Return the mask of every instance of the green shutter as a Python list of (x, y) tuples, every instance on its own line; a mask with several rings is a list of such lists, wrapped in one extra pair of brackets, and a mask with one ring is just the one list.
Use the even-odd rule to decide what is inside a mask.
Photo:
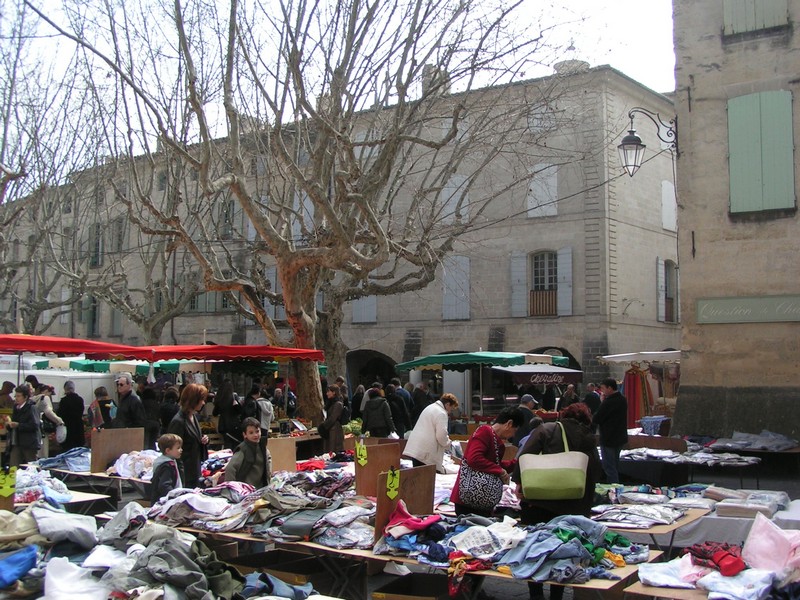
[(723, 0), (724, 35), (730, 35), (787, 25), (788, 21), (788, 9), (787, 0)]
[(782, 90), (760, 93), (761, 108), (762, 146), (763, 210), (791, 208), (795, 207), (793, 141), (792, 100), (791, 92)]
[(728, 128), (730, 183), (730, 212), (735, 213), (790, 208), (795, 207), (793, 141), (792, 100), (790, 91), (777, 90), (737, 97), (728, 100)]
[(730, 211), (734, 213), (761, 210), (762, 204), (761, 152), (760, 104), (757, 93), (730, 99), (728, 103), (728, 131), (730, 186)]

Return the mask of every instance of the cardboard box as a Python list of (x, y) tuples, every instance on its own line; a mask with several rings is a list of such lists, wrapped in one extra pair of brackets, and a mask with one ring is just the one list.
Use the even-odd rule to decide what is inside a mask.
[(448, 598), (448, 589), (447, 576), (443, 574), (411, 573), (411, 574), (400, 577), (374, 590), (372, 596), (374, 600), (444, 600)]
[(271, 551), (242, 555), (228, 561), (233, 566), (237, 568), (241, 573), (246, 575), (255, 572), (266, 572), (268, 568), (271, 568), (300, 560), (307, 559), (309, 555), (297, 552), (293, 552), (285, 550), (273, 550)]
[(265, 572), (291, 585), (303, 585), (310, 582), (317, 592), (326, 593), (331, 589), (332, 579), (328, 573), (323, 569), (316, 558), (307, 554), (300, 553), (283, 550), (274, 550), (266, 552), (242, 556), (228, 561), (242, 573), (247, 574), (254, 572)]

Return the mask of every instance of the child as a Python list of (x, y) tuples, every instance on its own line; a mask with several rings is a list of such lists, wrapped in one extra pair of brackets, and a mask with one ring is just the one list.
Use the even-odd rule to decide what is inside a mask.
[(225, 481), (241, 481), (252, 485), (257, 489), (268, 485), (271, 473), (271, 460), (267, 446), (267, 438), (262, 438), (260, 422), (256, 418), (248, 417), (242, 421), (242, 427), (244, 434), (244, 441), (237, 446), (232, 457), (225, 468)]
[(168, 433), (160, 436), (157, 441), (158, 448), (163, 453), (153, 462), (153, 476), (151, 482), (151, 499), (154, 504), (161, 498), (166, 495), (172, 490), (183, 486), (183, 466), (181, 460), (183, 439), (177, 434)]

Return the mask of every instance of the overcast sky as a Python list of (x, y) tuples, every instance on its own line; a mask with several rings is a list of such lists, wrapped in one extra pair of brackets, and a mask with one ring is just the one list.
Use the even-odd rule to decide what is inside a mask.
[(570, 57), (587, 61), (592, 66), (609, 64), (636, 80), (658, 92), (670, 92), (674, 90), (674, 70), (675, 62), (672, 23), (672, 0), (566, 0), (561, 4), (576, 17), (585, 16), (587, 21), (574, 24), (571, 42), (575, 48)]

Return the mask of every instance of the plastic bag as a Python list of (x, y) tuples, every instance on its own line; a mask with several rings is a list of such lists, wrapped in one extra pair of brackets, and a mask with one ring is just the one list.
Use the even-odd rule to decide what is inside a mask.
[(397, 432), (393, 431), (386, 437), (389, 439), (399, 439), (399, 434), (398, 436)]
[(65, 425), (59, 425), (56, 427), (55, 434), (57, 443), (62, 444), (66, 440), (67, 434), (67, 429)]

